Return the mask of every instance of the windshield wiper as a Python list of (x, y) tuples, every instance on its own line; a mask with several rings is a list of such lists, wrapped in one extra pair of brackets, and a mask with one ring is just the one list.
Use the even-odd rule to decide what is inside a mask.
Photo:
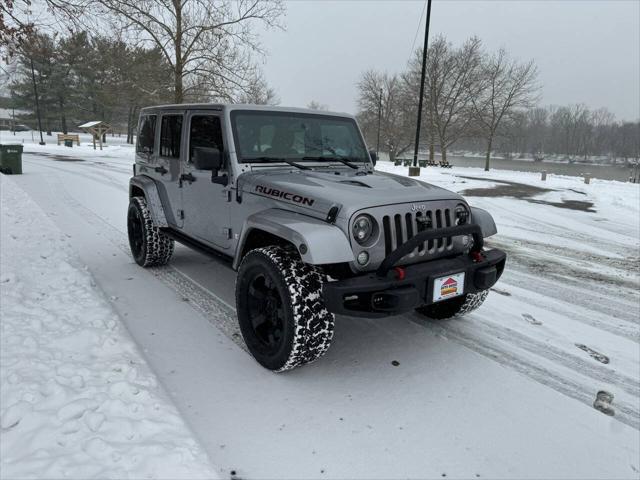
[(263, 156), (259, 157), (246, 158), (242, 160), (252, 162), (250, 161), (255, 161), (267, 163), (272, 162), (282, 162), (290, 165), (302, 170), (312, 170), (312, 168), (295, 162), (284, 158), (276, 157), (272, 157)]
[(346, 165), (353, 169), (358, 169), (359, 167), (353, 163), (341, 157), (337, 156), (333, 157), (319, 156), (306, 156), (301, 159), (307, 161), (307, 160), (311, 161), (315, 160), (316, 161), (337, 161)]

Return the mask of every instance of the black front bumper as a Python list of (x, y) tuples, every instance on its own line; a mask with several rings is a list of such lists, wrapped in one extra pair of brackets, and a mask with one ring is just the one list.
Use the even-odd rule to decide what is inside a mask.
[(423, 263), (406, 266), (397, 269), (392, 266), (414, 245), (425, 239), (438, 237), (434, 234), (420, 234), (415, 242), (408, 242), (391, 253), (378, 271), (352, 278), (333, 282), (328, 282), (323, 285), (323, 294), (327, 308), (335, 314), (370, 318), (390, 316), (409, 311), (423, 305), (434, 303), (434, 281), (438, 278), (464, 272), (464, 293), (473, 293), (490, 288), (497, 282), (503, 272), (506, 260), (506, 253), (497, 249), (480, 251), (483, 244), (482, 237), (478, 238), (478, 229), (460, 227), (445, 232), (449, 234), (473, 233), (475, 243), (473, 252), (450, 258), (443, 258)]

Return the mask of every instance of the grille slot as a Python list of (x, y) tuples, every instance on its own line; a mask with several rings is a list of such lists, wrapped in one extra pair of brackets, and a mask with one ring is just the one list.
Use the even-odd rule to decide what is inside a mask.
[[(439, 229), (454, 226), (452, 210), (448, 208), (438, 209), (414, 212), (409, 212), (403, 215), (399, 214), (383, 216), (382, 221), (385, 245), (385, 255), (387, 255), (420, 232), (426, 229)], [(442, 239), (429, 240), (421, 244), (404, 258), (441, 254), (453, 249), (453, 237), (440, 238)]]

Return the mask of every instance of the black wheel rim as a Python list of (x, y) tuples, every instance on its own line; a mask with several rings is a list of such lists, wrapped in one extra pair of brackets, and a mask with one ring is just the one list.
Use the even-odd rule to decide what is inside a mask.
[(269, 274), (261, 272), (256, 274), (250, 279), (248, 291), (248, 311), (252, 332), (266, 354), (271, 355), (277, 353), (283, 344), (285, 319), (285, 312), (282, 298), (273, 279)]
[(140, 256), (142, 251), (144, 240), (143, 235), (142, 218), (137, 208), (132, 208), (129, 210), (128, 221), (128, 233), (131, 250), (136, 258)]

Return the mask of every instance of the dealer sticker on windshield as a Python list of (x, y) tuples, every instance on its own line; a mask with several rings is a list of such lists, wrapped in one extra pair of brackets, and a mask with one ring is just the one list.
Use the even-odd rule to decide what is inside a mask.
[(464, 284), (465, 272), (455, 274), (441, 277), (434, 279), (433, 301), (436, 302), (461, 295), (464, 293)]

